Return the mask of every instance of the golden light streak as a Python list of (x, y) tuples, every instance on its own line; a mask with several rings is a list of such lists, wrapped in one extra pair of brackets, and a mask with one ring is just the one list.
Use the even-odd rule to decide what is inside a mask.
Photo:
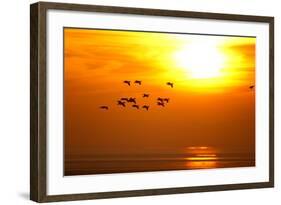
[(195, 156), (197, 157), (189, 157), (185, 158), (185, 160), (192, 161), (205, 161), (212, 160), (216, 160), (219, 158), (215, 157), (199, 157)]
[(186, 168), (187, 167), (190, 169), (201, 169), (216, 168), (218, 163), (216, 162), (218, 161), (188, 161), (190, 162), (186, 162), (185, 166), (186, 164)]

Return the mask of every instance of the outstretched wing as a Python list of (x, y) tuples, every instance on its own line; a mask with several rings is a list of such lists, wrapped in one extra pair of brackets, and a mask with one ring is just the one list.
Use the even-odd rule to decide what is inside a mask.
[(130, 87), (130, 81), (125, 80), (127, 81), (123, 81), (123, 83), (128, 84)]

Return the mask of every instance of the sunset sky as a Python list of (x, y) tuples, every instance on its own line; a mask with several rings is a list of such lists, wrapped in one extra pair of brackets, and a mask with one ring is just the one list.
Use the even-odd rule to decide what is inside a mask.
[[(252, 37), (238, 37), (163, 33), (80, 29), (64, 28), (64, 120), (65, 156), (76, 155), (92, 155), (106, 153), (144, 153), (148, 150), (175, 150), (195, 146), (209, 146), (224, 149), (254, 153), (255, 147), (255, 90), (248, 87), (255, 84), (255, 47), (256, 39)], [(148, 112), (144, 109), (137, 110), (127, 103), (125, 108), (117, 105), (117, 100), (123, 97), (136, 97), (138, 105), (150, 105)], [(166, 97), (171, 99), (165, 107), (157, 106), (157, 97)], [(133, 84), (129, 86), (123, 83), (124, 80), (142, 80), (142, 85)], [(174, 82), (174, 88), (167, 86), (165, 82)], [(101, 104), (108, 106), (109, 110), (100, 109)], [(142, 98), (143, 93), (150, 93), (149, 98)]]

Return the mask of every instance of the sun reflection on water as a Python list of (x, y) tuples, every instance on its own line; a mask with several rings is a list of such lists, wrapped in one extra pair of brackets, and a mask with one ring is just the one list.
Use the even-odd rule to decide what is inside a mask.
[(197, 169), (216, 168), (218, 165), (218, 159), (217, 152), (218, 152), (215, 148), (211, 147), (203, 146), (194, 147), (196, 146), (192, 147), (187, 147), (186, 152), (186, 153), (190, 155), (190, 156), (185, 158), (186, 162), (186, 167), (188, 167), (190, 169)]

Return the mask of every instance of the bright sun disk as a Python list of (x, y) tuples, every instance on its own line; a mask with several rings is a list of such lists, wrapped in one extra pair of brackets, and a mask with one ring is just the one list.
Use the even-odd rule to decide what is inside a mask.
[(201, 43), (197, 42), (195, 43), (191, 43), (187, 45), (180, 50), (175, 53), (175, 59), (178, 66), (185, 70), (187, 74), (193, 78), (201, 79), (208, 78), (212, 78), (221, 76), (221, 70), (223, 66), (224, 60), (224, 56), (222, 53), (214, 43)]

